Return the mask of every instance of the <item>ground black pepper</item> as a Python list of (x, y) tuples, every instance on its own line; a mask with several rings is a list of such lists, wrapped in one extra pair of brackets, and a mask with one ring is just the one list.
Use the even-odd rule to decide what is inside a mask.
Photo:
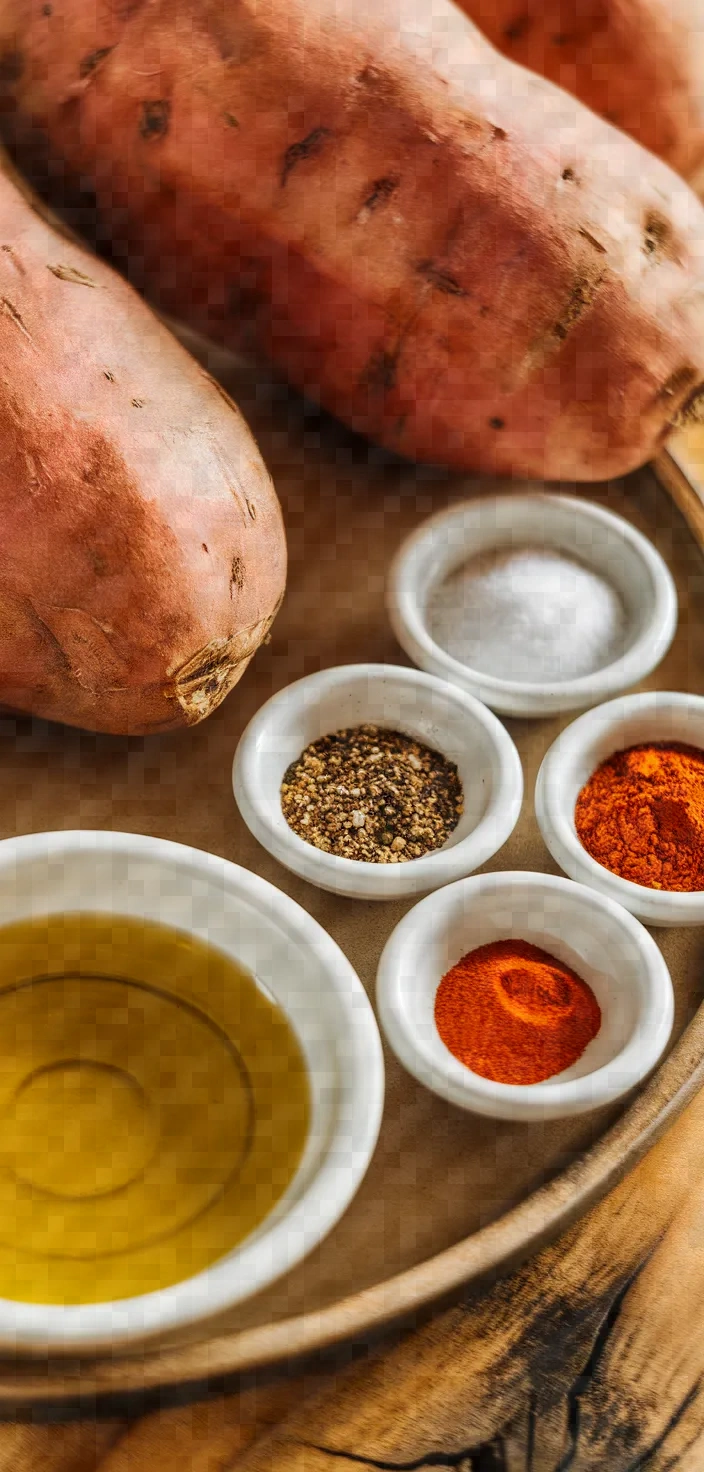
[(440, 753), (395, 730), (368, 724), (331, 733), (310, 744), (286, 771), (281, 788), (282, 811), (290, 827), (303, 839), (326, 852), (366, 862), (395, 863), (417, 858), (442, 846), (458, 823), (463, 810), (463, 792), (456, 766)]

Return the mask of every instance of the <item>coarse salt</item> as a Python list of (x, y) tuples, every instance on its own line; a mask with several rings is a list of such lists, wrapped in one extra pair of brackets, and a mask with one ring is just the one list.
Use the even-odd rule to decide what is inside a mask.
[(613, 586), (597, 572), (555, 549), (527, 546), (482, 554), (466, 562), (431, 592), (426, 612), (429, 631), (435, 642), (460, 663), (497, 678), (527, 683), (569, 680), (594, 673), (621, 656), (627, 643), (628, 616), (622, 600)]

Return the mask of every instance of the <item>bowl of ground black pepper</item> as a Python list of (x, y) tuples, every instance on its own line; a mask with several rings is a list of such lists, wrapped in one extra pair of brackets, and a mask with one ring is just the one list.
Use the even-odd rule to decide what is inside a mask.
[(627, 696), (591, 710), (567, 727), (546, 754), (538, 776), (535, 795), (536, 815), (547, 847), (565, 873), (613, 898), (649, 925), (663, 926), (704, 925), (704, 698), (684, 693), (655, 691)]
[(389, 616), (400, 644), (418, 666), (469, 691), (501, 714), (535, 716), (590, 707), (636, 684), (660, 662), (672, 641), (677, 621), (677, 596), (672, 578), (657, 549), (626, 520), (585, 499), (528, 489), (517, 494), (482, 496), (442, 510), (421, 524), (402, 545), (391, 568), (387, 593)]
[(416, 670), (393, 666), (361, 664), (332, 668), (299, 680), (274, 696), (257, 712), (240, 740), (233, 766), (233, 788), (242, 816), (254, 835), (282, 864), (310, 882), (340, 895), (378, 900), (425, 893), (471, 872), (496, 853), (514, 829), (522, 803), (523, 779), (520, 758), (508, 733), (488, 708), (469, 695)]
[(593, 890), (559, 877), (515, 870), (467, 878), (418, 903), (399, 923), (383, 951), (377, 974), (377, 1003), (382, 1030), (401, 1063), (424, 1085), (459, 1108), (494, 1117), (519, 1121), (545, 1120), (583, 1113), (609, 1104), (639, 1084), (657, 1064), (671, 1036), (674, 1008), (672, 982), (663, 955), (649, 933), (629, 912)]

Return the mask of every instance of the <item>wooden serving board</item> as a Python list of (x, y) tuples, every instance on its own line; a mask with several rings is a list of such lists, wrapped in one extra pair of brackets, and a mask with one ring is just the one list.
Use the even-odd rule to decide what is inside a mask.
[[(704, 928), (657, 933), (676, 986), (676, 1047), (644, 1090), (627, 1104), (578, 1119), (530, 1126), (496, 1122), (462, 1113), (422, 1089), (387, 1052), (387, 1100), (379, 1147), (358, 1197), (327, 1241), (284, 1281), (183, 1339), (153, 1346), (142, 1354), (82, 1361), (0, 1362), (0, 1402), (4, 1405), (177, 1383), (270, 1363), (378, 1329), (395, 1318), (417, 1312), (526, 1256), (599, 1198), (636, 1160), (704, 1080), (704, 1013), (695, 1016), (704, 992)], [(384, 587), (389, 560), (408, 531), (439, 506), (495, 487), (390, 461), (267, 381), (256, 382), (229, 357), (209, 351), (206, 362), (243, 406), (271, 469), (284, 508), (290, 553), (289, 592), (271, 638), (226, 704), (202, 726), (162, 737), (122, 739), (92, 735), (24, 719), (0, 721), (0, 836), (54, 828), (99, 827), (149, 833), (213, 851), (257, 872), (292, 895), (334, 936), (371, 992), (381, 947), (411, 902), (376, 904), (337, 899), (294, 878), (263, 851), (243, 826), (231, 795), (231, 761), (240, 733), (252, 714), (276, 689), (319, 668), (360, 659), (405, 663), (384, 615)], [(681, 625), (672, 649), (648, 687), (704, 691), (704, 566), (698, 541), (651, 468), (623, 483), (583, 490), (648, 533), (665, 557), (678, 583)], [(488, 867), (555, 871), (533, 817), (532, 794), (539, 762), (567, 718), (507, 722), (523, 760), (526, 788), (523, 814), (512, 838)]]

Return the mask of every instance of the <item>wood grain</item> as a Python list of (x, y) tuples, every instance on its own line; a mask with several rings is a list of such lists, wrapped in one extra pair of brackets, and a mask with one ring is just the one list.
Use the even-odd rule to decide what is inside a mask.
[(194, 1404), (151, 1413), (143, 1417), (133, 1426), (125, 1427), (100, 1464), (101, 1472), (154, 1472), (158, 1468), (168, 1472), (213, 1472), (231, 1465), (255, 1439), (283, 1418), (293, 1405), (301, 1402), (316, 1377), (291, 1376), (258, 1386), (253, 1386), (238, 1394), (208, 1397)]
[(470, 1472), (626, 1472), (702, 1471), (704, 1444), (704, 1096), (699, 1096), (676, 1126), (627, 1179), (579, 1225), (483, 1298), (454, 1308), (379, 1357), (356, 1364), (330, 1387), (297, 1409), (234, 1464), (240, 1472), (329, 1472), (336, 1465), (411, 1468), (454, 1465)]

